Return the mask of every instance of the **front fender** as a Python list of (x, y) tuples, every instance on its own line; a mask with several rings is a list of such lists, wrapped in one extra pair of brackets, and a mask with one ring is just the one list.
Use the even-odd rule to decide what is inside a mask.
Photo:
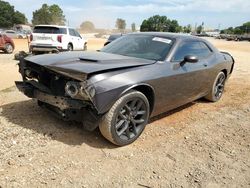
[(98, 112), (98, 114), (103, 114), (107, 112), (119, 98), (125, 94), (133, 89), (138, 90), (135, 88), (144, 87), (142, 86), (151, 88), (153, 92), (155, 92), (154, 91), (153, 87), (146, 83), (139, 83), (131, 85), (121, 87), (111, 90), (101, 93), (99, 93), (95, 96), (93, 101), (96, 108)]

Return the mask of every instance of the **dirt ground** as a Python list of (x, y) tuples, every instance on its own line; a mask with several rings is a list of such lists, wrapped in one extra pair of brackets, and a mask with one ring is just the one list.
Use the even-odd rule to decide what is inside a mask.
[[(230, 52), (234, 57), (236, 62), (234, 71), (226, 86), (226, 90), (221, 100), (216, 103), (210, 103), (203, 100), (199, 100), (173, 111), (153, 118), (142, 135), (134, 144), (124, 147), (116, 147), (105, 140), (98, 131), (88, 132), (82, 129), (80, 124), (63, 122), (37, 106), (36, 102), (27, 98), (14, 87), (14, 80), (19, 80), (16, 63), (13, 59), (13, 55), (0, 54), (0, 187), (172, 187), (206, 187), (210, 188), (223, 187), (250, 187), (250, 59), (250, 42), (238, 42), (208, 39), (221, 50)], [(90, 39), (88, 49), (94, 50), (102, 47), (104, 40)], [(28, 49), (24, 40), (16, 40), (16, 51)]]

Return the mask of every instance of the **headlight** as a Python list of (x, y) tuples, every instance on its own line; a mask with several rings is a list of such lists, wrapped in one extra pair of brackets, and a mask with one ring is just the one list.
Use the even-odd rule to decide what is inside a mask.
[(30, 69), (25, 69), (25, 71), (24, 72), (26, 77), (31, 78), (35, 75), (34, 74)]
[(67, 95), (73, 98), (78, 99), (84, 99), (86, 100), (90, 98), (93, 98), (95, 94), (95, 90), (94, 86), (88, 86), (86, 82), (78, 82), (70, 81), (66, 83), (65, 87), (65, 91)]
[(65, 87), (65, 91), (67, 95), (71, 96), (73, 98), (77, 96), (79, 92), (79, 90), (76, 82), (67, 82)]
[(88, 94), (89, 92), (90, 97), (94, 97), (96, 91), (95, 90), (94, 86), (91, 86), (87, 88)]
[(95, 89), (93, 85), (87, 85), (89, 84), (85, 81), (86, 82), (81, 82), (80, 85), (81, 85), (80, 90), (80, 94), (85, 98), (93, 98), (95, 94)]

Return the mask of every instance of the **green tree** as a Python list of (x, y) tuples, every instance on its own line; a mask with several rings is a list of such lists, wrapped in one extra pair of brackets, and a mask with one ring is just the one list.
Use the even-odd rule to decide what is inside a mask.
[(131, 27), (132, 32), (135, 32), (136, 30), (136, 25), (137, 24), (133, 23), (132, 22)]
[(85, 32), (91, 32), (95, 30), (95, 27), (93, 23), (89, 21), (87, 21), (83, 22), (80, 26), (80, 29)]
[(186, 33), (191, 33), (192, 29), (191, 25), (189, 23), (188, 25), (183, 27), (183, 32)]
[(201, 34), (203, 30), (203, 26), (201, 25), (199, 25), (196, 29), (197, 34)]
[(125, 30), (126, 26), (126, 21), (124, 19), (118, 18), (117, 17), (116, 24), (116, 28), (122, 32)]
[(27, 23), (27, 20), (24, 14), (18, 11), (15, 11), (15, 10), (14, 6), (11, 6), (8, 2), (2, 1), (0, 0), (0, 27), (7, 28), (11, 27), (15, 24), (23, 24)]
[(143, 21), (141, 26), (140, 31), (168, 31), (170, 26), (170, 23), (166, 16), (162, 16), (157, 15), (153, 16), (149, 18), (148, 19)]
[(54, 4), (49, 7), (50, 14), (52, 18), (51, 20), (52, 20), (51, 24), (61, 25), (65, 25), (65, 22), (66, 20), (62, 10), (58, 5)]
[(221, 30), (221, 32), (219, 33), (224, 34), (235, 34), (240, 35), (250, 33), (250, 22), (247, 22), (245, 23), (240, 26), (234, 28), (232, 27), (226, 28), (228, 29)]
[(177, 21), (178, 20), (172, 20), (171, 22), (170, 20), (169, 32), (176, 32), (174, 33), (179, 32), (181, 31), (179, 30), (181, 30), (179, 25)]
[(33, 14), (32, 24), (34, 25), (43, 24), (52, 24), (61, 25), (65, 25), (65, 17), (61, 8), (57, 5), (54, 5), (56, 4), (50, 6), (44, 3), (40, 9), (34, 11)]
[(18, 11), (16, 11), (13, 17), (13, 23), (16, 24), (23, 24), (28, 23), (28, 21), (25, 15), (22, 13)]
[(247, 22), (242, 25), (242, 29), (241, 29), (243, 33), (250, 33), (250, 22)]
[(166, 16), (155, 15), (143, 21), (140, 28), (140, 31), (144, 32), (147, 31), (167, 32), (179, 32), (183, 29), (181, 27), (176, 20), (171, 20), (166, 17)]
[(235, 34), (239, 35), (244, 34), (244, 32), (241, 27), (236, 27), (233, 32)]

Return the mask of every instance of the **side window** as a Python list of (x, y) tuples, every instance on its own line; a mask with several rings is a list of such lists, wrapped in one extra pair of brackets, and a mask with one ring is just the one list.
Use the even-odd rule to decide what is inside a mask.
[(69, 35), (74, 36), (75, 36), (75, 34), (74, 29), (69, 29)]
[(199, 53), (200, 57), (201, 58), (205, 58), (209, 56), (212, 52), (210, 48), (203, 42), (199, 42), (201, 47), (200, 50), (200, 55)]
[(180, 44), (176, 52), (173, 57), (172, 61), (182, 61), (186, 55), (193, 55), (198, 57), (198, 59), (202, 59), (208, 57), (212, 52), (205, 43), (197, 41), (191, 41), (187, 42), (184, 42)]
[(67, 29), (65, 28), (60, 28), (59, 31), (60, 34), (67, 34)]
[(77, 37), (82, 38), (80, 34), (75, 30), (74, 30), (76, 38)]

